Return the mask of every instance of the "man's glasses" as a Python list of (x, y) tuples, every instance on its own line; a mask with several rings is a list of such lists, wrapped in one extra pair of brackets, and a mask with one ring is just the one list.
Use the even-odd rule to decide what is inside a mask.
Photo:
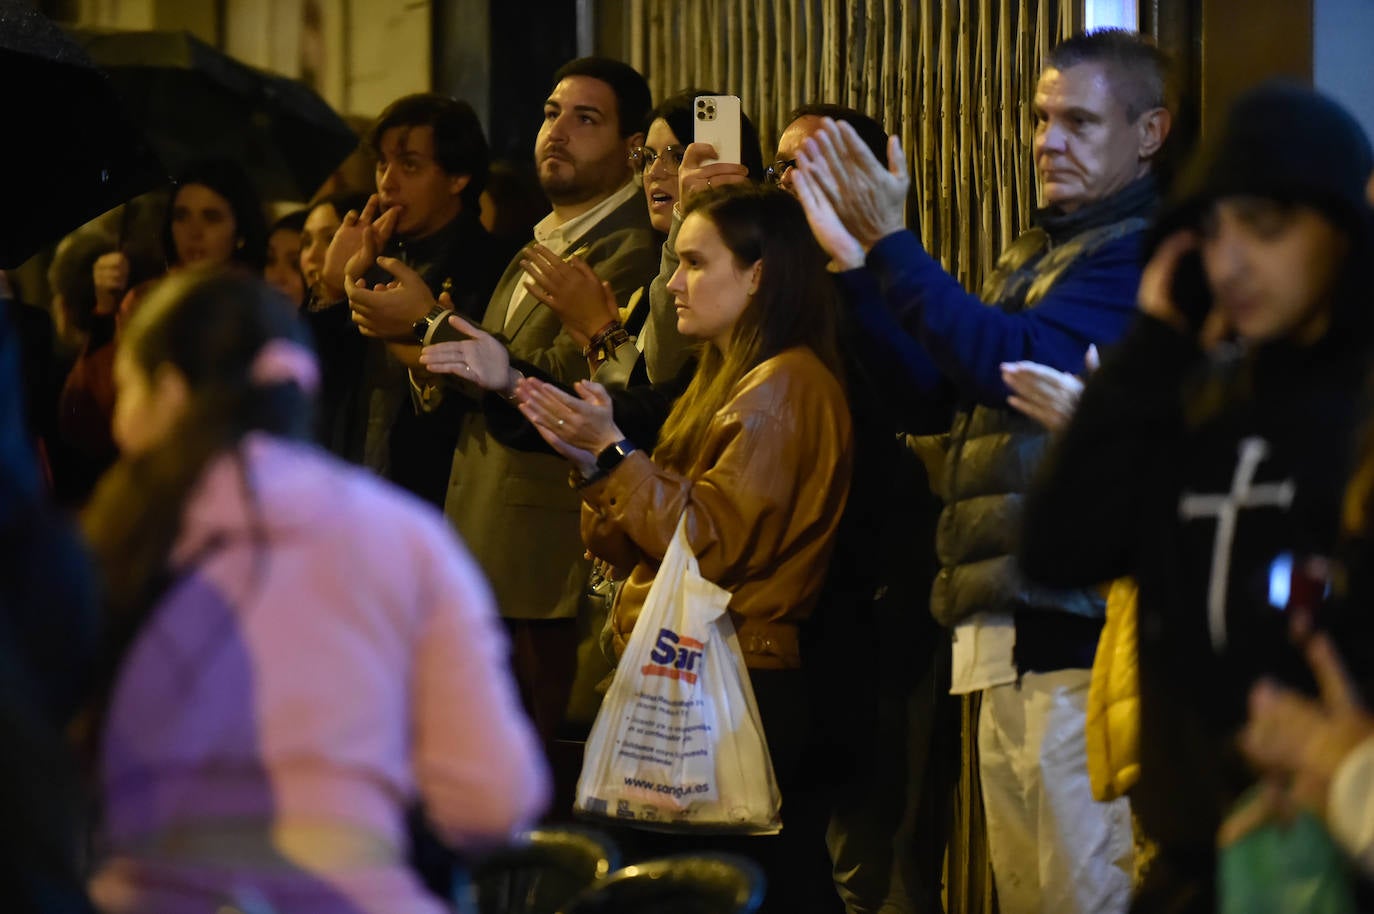
[(661, 158), (666, 157), (665, 165), (671, 172), (676, 172), (682, 164), (685, 150), (684, 146), (667, 145), (662, 151), (655, 150), (649, 147), (641, 146), (634, 147), (629, 154), (629, 160), (634, 170), (641, 173), (647, 171)]
[(796, 166), (798, 160), (794, 159), (779, 159), (768, 166), (765, 172), (765, 180), (770, 184), (779, 184), (787, 171)]

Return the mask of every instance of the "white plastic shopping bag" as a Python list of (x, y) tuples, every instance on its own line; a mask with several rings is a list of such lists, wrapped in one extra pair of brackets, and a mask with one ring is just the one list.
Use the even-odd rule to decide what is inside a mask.
[(576, 810), (650, 828), (771, 834), (781, 829), (780, 798), (753, 691), (727, 608), (731, 593), (704, 579), (686, 536), (685, 520), (680, 520), (592, 728), (577, 788)]

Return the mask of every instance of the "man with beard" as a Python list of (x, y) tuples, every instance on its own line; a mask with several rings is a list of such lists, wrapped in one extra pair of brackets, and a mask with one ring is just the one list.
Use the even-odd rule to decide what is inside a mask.
[[(512, 450), (493, 437), (481, 410), (464, 417), (454, 454), (445, 511), (490, 578), (513, 639), (514, 667), (527, 706), (548, 746), (562, 720), (575, 668), (578, 596), (589, 571), (579, 533), (579, 497), (568, 487), (566, 462), (556, 456)], [(621, 304), (657, 269), (660, 238), (652, 229), (641, 190), (631, 181), (630, 150), (644, 142), (643, 126), (651, 106), (651, 94), (641, 74), (620, 61), (588, 57), (572, 61), (559, 69), (545, 104), (535, 152), (539, 181), (554, 210), (534, 228), (535, 240), (562, 258), (576, 254), (611, 286)], [(588, 359), (554, 312), (529, 293), (520, 253), (509, 263), (482, 316), (482, 327), (504, 343), (512, 360), (532, 365), (567, 384), (588, 376)], [(427, 356), (462, 353), (465, 343), (454, 341), (447, 298), (436, 303), (424, 285), (402, 265), (386, 263), (398, 282), (388, 289), (349, 288), (350, 302), (367, 320), (392, 325), (414, 323)], [(436, 379), (417, 373), (416, 383), (427, 406), (442, 392)], [(511, 393), (519, 374), (512, 369), (505, 393)], [(475, 389), (462, 384), (463, 393), (477, 395)]]

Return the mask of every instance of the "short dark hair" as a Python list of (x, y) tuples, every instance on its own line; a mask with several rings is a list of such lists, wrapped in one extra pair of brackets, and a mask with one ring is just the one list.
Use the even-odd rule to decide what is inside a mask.
[(249, 176), (237, 162), (224, 158), (212, 157), (193, 161), (182, 170), (174, 182), (168, 202), (162, 238), (168, 263), (179, 263), (172, 232), (176, 198), (182, 188), (191, 185), (202, 185), (214, 191), (227, 201), (234, 216), (236, 233), (241, 244), (237, 244), (231, 257), (235, 262), (250, 267), (254, 273), (261, 273), (264, 265), (267, 235), (266, 224), (260, 199)]
[(789, 115), (788, 124), (804, 116), (827, 117), (837, 122), (847, 123), (852, 126), (880, 163), (886, 164), (889, 135), (880, 123), (873, 118), (855, 109), (835, 104), (817, 103), (800, 106)]
[[(689, 88), (674, 94), (663, 100), (651, 113), (645, 126), (646, 131), (653, 121), (660, 118), (664, 120), (683, 145), (693, 142), (694, 130), (693, 106), (696, 96), (724, 94), (708, 89)], [(764, 167), (758, 133), (752, 121), (741, 110), (741, 152), (742, 164), (748, 169), (751, 180), (763, 181)]]
[(1133, 123), (1145, 112), (1157, 108), (1172, 108), (1171, 64), (1169, 57), (1147, 37), (1136, 32), (1117, 28), (1103, 28), (1085, 32), (1079, 32), (1054, 47), (1047, 56), (1044, 67), (1062, 70), (1085, 63), (1101, 63), (1108, 72), (1113, 94), (1124, 107), (1127, 121)]
[(566, 63), (555, 72), (553, 79), (553, 87), (568, 77), (583, 76), (600, 80), (610, 87), (617, 100), (617, 120), (619, 136), (627, 137), (646, 129), (652, 106), (652, 94), (644, 78), (637, 70), (621, 61), (600, 57), (581, 57)]
[(435, 93), (419, 93), (402, 97), (394, 101), (384, 110), (368, 133), (367, 144), (379, 157), (382, 137), (389, 129), (425, 126), (432, 127), (434, 137), (435, 161), (443, 171), (452, 176), (467, 175), (470, 181), (459, 195), (465, 209), (475, 210), (487, 180), (489, 169), (489, 149), (479, 118), (471, 105), (462, 100)]

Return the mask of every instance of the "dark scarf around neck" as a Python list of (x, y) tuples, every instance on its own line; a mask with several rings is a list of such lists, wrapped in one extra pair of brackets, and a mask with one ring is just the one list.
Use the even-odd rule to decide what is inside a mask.
[(1089, 230), (1137, 216), (1152, 216), (1160, 202), (1156, 178), (1148, 173), (1113, 195), (1082, 207), (1070, 213), (1066, 213), (1054, 206), (1038, 209), (1031, 220), (1049, 235), (1052, 242), (1056, 244)]

